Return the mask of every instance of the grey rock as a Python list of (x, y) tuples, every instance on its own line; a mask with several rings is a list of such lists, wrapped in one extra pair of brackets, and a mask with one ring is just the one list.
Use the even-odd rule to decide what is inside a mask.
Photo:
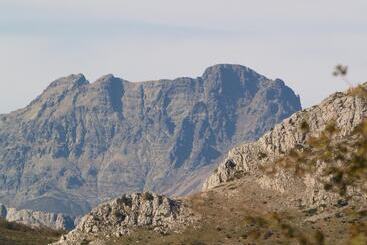
[[(265, 188), (269, 188), (281, 192), (293, 192), (295, 198), (301, 198), (306, 205), (316, 206), (335, 202), (339, 198), (337, 194), (325, 191), (322, 184), (318, 178), (323, 168), (323, 162), (319, 163), (317, 172), (313, 175), (307, 174), (303, 179), (293, 175), (287, 171), (281, 169), (273, 176), (266, 175), (261, 167), (274, 163), (277, 158), (284, 156), (291, 150), (295, 148), (304, 146), (310, 136), (317, 136), (325, 127), (329, 122), (334, 121), (340, 130), (335, 140), (341, 139), (351, 133), (356, 126), (360, 124), (367, 115), (367, 104), (365, 100), (348, 94), (339, 92), (330, 96), (318, 105), (312, 107), (296, 113), (279, 124), (272, 129), (255, 142), (242, 144), (230, 150), (226, 158), (220, 163), (218, 168), (214, 172), (205, 182), (203, 186), (204, 191), (212, 189), (217, 186), (237, 178), (246, 178), (246, 176), (256, 176), (255, 181)], [(309, 132), (301, 129), (305, 122), (309, 127)]]
[(42, 212), (38, 211), (26, 210), (18, 210), (14, 208), (8, 208), (1, 204), (0, 205), (0, 217), (8, 221), (23, 224), (32, 227), (36, 228), (45, 227), (56, 230), (71, 230), (75, 227), (74, 222), (74, 218), (66, 215), (60, 214)]
[(37, 98), (25, 108), (5, 115), (0, 115), (0, 201), (9, 206), (18, 208), (73, 215), (79, 215), (87, 212), (98, 204), (113, 197), (118, 193), (127, 193), (150, 190), (171, 195), (183, 195), (199, 190), (203, 182), (223, 154), (240, 142), (255, 140), (277, 123), (301, 108), (298, 96), (279, 79), (272, 81), (250, 69), (239, 65), (217, 65), (207, 69), (202, 77), (132, 83), (110, 75), (105, 76), (90, 84), (81, 74), (62, 78), (55, 81)]
[(153, 230), (162, 234), (170, 232), (179, 232), (186, 227), (192, 225), (200, 219), (188, 208), (184, 205), (184, 201), (174, 200), (167, 197), (148, 192), (143, 193), (135, 193), (121, 196), (121, 197), (102, 204), (95, 208), (88, 214), (83, 217), (77, 227), (67, 235), (62, 237), (56, 244), (78, 244), (85, 240), (90, 240), (92, 237), (95, 241), (102, 237), (106, 238), (119, 237), (129, 234), (132, 229), (141, 228)]

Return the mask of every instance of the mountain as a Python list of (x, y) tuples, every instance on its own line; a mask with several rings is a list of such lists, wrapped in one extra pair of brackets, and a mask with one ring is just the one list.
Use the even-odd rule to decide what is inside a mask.
[[(126, 204), (132, 201), (125, 201), (120, 205), (116, 205), (118, 210), (126, 210), (121, 221), (112, 222), (115, 208), (108, 208), (111, 204), (102, 204), (82, 219), (99, 227), (95, 232), (85, 229), (85, 221), (80, 223), (76, 229), (61, 239), (57, 244), (69, 244), (95, 242), (102, 244), (231, 244), (367, 244), (367, 200), (366, 173), (367, 145), (367, 83), (363, 89), (366, 97), (357, 96), (350, 92), (333, 94), (318, 105), (296, 113), (277, 125), (258, 140), (250, 143), (245, 143), (232, 149), (205, 183), (202, 192), (176, 200), (171, 200), (172, 203), (178, 202), (183, 209), (177, 209), (177, 217), (190, 217), (189, 221), (183, 222), (188, 226), (182, 226), (182, 219), (171, 218), (158, 225), (167, 227), (163, 234), (154, 230), (153, 222), (128, 222), (136, 216), (143, 217), (134, 220), (145, 220), (155, 216), (153, 201), (144, 208), (126, 208)], [(316, 168), (311, 171), (300, 174), (290, 168), (292, 160), (296, 159), (295, 166), (302, 166), (300, 160), (293, 155), (302, 151)], [(338, 172), (336, 166), (342, 169), (348, 185), (346, 194), (326, 187), (328, 179), (336, 185), (341, 182), (335, 177)], [(358, 181), (351, 181), (347, 174), (356, 174), (363, 177)], [(321, 173), (328, 169), (328, 165), (333, 166), (333, 171), (326, 171), (326, 179)], [(272, 173), (265, 167), (276, 166), (276, 171)], [(288, 164), (282, 164), (280, 158), (284, 160)], [(120, 229), (118, 235), (113, 231)], [(142, 194), (134, 194), (141, 198)], [(360, 168), (358, 172), (354, 165)], [(361, 156), (361, 149), (365, 149)], [(350, 157), (342, 158), (341, 155)]]
[(186, 194), (199, 190), (203, 182), (223, 154), (240, 142), (255, 140), (277, 123), (301, 109), (299, 97), (279, 79), (273, 81), (244, 66), (234, 65), (216, 65), (207, 69), (201, 77), (142, 82), (131, 82), (108, 75), (90, 84), (82, 74), (61, 78), (51, 83), (41, 95), (24, 108), (8, 114), (0, 115), (0, 201), (11, 207), (72, 215), (83, 214), (98, 204), (119, 194), (149, 190), (161, 193), (180, 195)]

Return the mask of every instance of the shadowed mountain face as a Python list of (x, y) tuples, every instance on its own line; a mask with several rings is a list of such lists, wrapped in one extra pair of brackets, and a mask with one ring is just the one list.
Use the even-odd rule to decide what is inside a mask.
[(217, 65), (207, 69), (203, 76), (195, 79), (189, 78), (133, 83), (108, 75), (91, 84), (81, 75), (73, 75), (54, 81), (41, 95), (25, 108), (6, 115), (0, 115), (0, 201), (9, 206), (53, 212), (60, 212), (75, 215), (84, 213), (101, 201), (117, 196), (122, 193), (149, 190), (161, 193), (176, 194), (185, 194), (198, 190), (222, 154), (240, 142), (255, 140), (275, 124), (301, 108), (298, 96), (280, 80), (272, 81), (243, 66), (233, 65)]

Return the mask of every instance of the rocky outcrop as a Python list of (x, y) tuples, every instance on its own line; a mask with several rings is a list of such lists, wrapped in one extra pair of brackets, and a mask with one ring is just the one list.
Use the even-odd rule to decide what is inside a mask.
[[(349, 95), (348, 93), (335, 93), (326, 99), (320, 104), (296, 113), (276, 126), (263, 136), (257, 142), (243, 144), (231, 150), (225, 159), (203, 185), (203, 190), (209, 190), (223, 183), (239, 178), (246, 178), (246, 175), (257, 176), (256, 181), (266, 188), (270, 188), (280, 192), (295, 190), (296, 186), (308, 203), (309, 204), (319, 204), (326, 200), (337, 196), (332, 193), (326, 193), (321, 183), (316, 179), (318, 172), (315, 176), (307, 175), (303, 178), (292, 175), (286, 171), (280, 171), (273, 176), (265, 175), (261, 167), (263, 167), (273, 163), (279, 157), (286, 156), (289, 151), (296, 148), (301, 148), (305, 146), (308, 138), (311, 136), (317, 136), (326, 126), (329, 122), (335, 122), (340, 131), (337, 135), (340, 139), (350, 134), (356, 126), (360, 124), (367, 114), (367, 105), (366, 101), (358, 97)], [(320, 162), (318, 171), (320, 172), (322, 168), (322, 162)], [(304, 128), (306, 124), (309, 130), (304, 130)]]
[(39, 211), (25, 210), (18, 210), (14, 208), (8, 208), (1, 204), (0, 205), (0, 217), (5, 219), (10, 222), (20, 223), (31, 227), (38, 228), (49, 228), (55, 230), (71, 230), (75, 227), (74, 222), (74, 218), (66, 215), (53, 213), (48, 213)]
[(5, 205), (22, 209), (33, 209), (49, 212), (76, 215), (84, 214), (99, 203), (114, 197), (115, 193), (127, 193), (152, 190), (158, 193), (177, 194), (185, 194), (198, 190), (220, 156), (238, 143), (256, 139), (276, 124), (300, 109), (299, 97), (279, 79), (273, 81), (246, 67), (235, 65), (217, 65), (207, 69), (201, 77), (133, 83), (110, 75), (105, 76), (90, 84), (83, 75), (73, 75), (56, 80), (37, 98), (26, 108), (4, 115), (0, 115), (0, 199)]
[(137, 228), (151, 229), (162, 234), (169, 232), (179, 232), (185, 227), (194, 224), (198, 219), (187, 206), (186, 208), (182, 201), (172, 200), (167, 197), (148, 192), (143, 193), (137, 193), (121, 196), (121, 197), (102, 204), (95, 208), (88, 214), (82, 218), (76, 229), (61, 238), (57, 244), (78, 244), (84, 241), (89, 241), (101, 238), (105, 241), (110, 238), (123, 236), (128, 234), (133, 230)]

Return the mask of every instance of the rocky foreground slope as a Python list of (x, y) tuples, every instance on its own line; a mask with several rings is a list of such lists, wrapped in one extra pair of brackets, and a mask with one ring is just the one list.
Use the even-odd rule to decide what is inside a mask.
[(152, 190), (159, 193), (186, 194), (198, 189), (221, 155), (240, 142), (256, 139), (278, 122), (300, 109), (300, 101), (298, 96), (280, 80), (270, 80), (250, 69), (239, 65), (217, 65), (207, 69), (201, 77), (133, 83), (110, 75), (105, 76), (92, 83), (88, 82), (83, 75), (73, 75), (54, 81), (43, 93), (24, 109), (0, 116), (0, 201), (8, 206), (12, 207), (73, 215), (83, 214), (98, 204), (121, 193), (137, 192), (145, 190)]
[[(257, 141), (240, 145), (229, 151), (228, 155), (215, 171), (205, 182), (203, 186), (203, 190), (210, 190), (223, 183), (248, 175), (257, 176), (256, 180), (261, 186), (282, 192), (293, 191), (297, 188), (302, 194), (305, 203), (316, 205), (329, 202), (331, 198), (338, 198), (332, 193), (326, 192), (318, 179), (318, 173), (304, 176), (302, 179), (297, 176), (293, 176), (285, 171), (280, 171), (273, 176), (270, 176), (263, 172), (264, 167), (274, 163), (278, 159), (288, 155), (291, 150), (296, 149), (301, 149), (307, 145), (307, 141), (312, 136), (316, 136), (322, 132), (329, 123), (333, 122), (340, 131), (334, 141), (343, 140), (352, 141), (350, 135), (355, 128), (360, 125), (367, 115), (367, 105), (366, 100), (360, 97), (351, 95), (347, 93), (336, 93), (330, 96), (318, 105), (309, 108), (296, 113), (276, 126)], [(322, 161), (319, 162), (320, 170), (322, 167)], [(303, 129), (306, 125), (308, 130)]]

